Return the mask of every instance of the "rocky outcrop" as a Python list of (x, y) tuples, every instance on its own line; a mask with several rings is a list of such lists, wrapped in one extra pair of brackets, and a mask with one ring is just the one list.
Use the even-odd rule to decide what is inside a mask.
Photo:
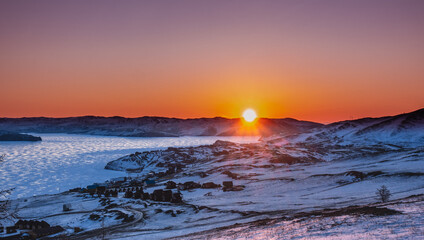
[(40, 141), (42, 140), (41, 137), (34, 136), (26, 134), (22, 134), (13, 132), (4, 131), (0, 131), (0, 141)]

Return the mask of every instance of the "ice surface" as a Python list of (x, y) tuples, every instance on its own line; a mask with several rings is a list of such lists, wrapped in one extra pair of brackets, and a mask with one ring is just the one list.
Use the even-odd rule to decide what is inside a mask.
[(3, 189), (15, 188), (11, 197), (16, 198), (44, 194), (58, 193), (76, 187), (84, 187), (95, 182), (103, 182), (115, 177), (126, 176), (125, 172), (112, 171), (103, 169), (107, 162), (114, 160), (124, 155), (140, 151), (156, 149), (163, 149), (169, 147), (194, 146), (213, 143), (219, 139), (237, 142), (249, 142), (256, 141), (259, 137), (195, 137), (139, 138), (81, 135), (59, 134), (36, 134), (42, 137), (42, 142), (0, 142), (0, 154), (6, 154), (5, 160), (0, 166), (0, 184)]

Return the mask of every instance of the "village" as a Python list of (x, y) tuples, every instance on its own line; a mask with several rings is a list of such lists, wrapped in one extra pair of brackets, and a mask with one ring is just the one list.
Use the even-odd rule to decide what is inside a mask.
[[(235, 186), (232, 181), (224, 181), (220, 184), (212, 182), (207, 182), (202, 184), (192, 181), (177, 183), (171, 180), (165, 181), (169, 178), (168, 174), (173, 174), (182, 170), (182, 168), (177, 168), (165, 172), (150, 172), (145, 178), (135, 177), (124, 177), (114, 178), (103, 183), (96, 183), (89, 185), (84, 188), (76, 188), (68, 190), (69, 193), (79, 194), (78, 196), (84, 198), (98, 199), (106, 208), (120, 208), (117, 204), (110, 204), (114, 199), (143, 200), (142, 204), (146, 206), (151, 202), (161, 202), (184, 205), (183, 196), (183, 191), (191, 191), (195, 189), (218, 189), (224, 191), (241, 191), (245, 186)], [(37, 239), (43, 237), (64, 237), (70, 233), (61, 226), (52, 226), (44, 220), (24, 219), (19, 219), (13, 226), (0, 226), (0, 239), (6, 239), (10, 240), (17, 239)], [(122, 220), (122, 222), (129, 223), (136, 220), (133, 215), (121, 214), (116, 217)], [(62, 210), (63, 214), (70, 213), (75, 210), (72, 203), (63, 203)], [(94, 213), (89, 215), (89, 219), (93, 221), (99, 220), (100, 216)], [(77, 234), (85, 230), (76, 226), (70, 234)], [(167, 212), (173, 218), (182, 211), (168, 211)], [(61, 215), (58, 211), (56, 214)]]

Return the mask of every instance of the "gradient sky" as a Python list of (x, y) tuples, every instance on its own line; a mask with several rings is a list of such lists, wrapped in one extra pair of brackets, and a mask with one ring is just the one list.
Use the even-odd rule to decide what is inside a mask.
[(399, 0), (305, 1), (298, 0), (286, 1), (205, 1), (193, 0), (112, 1), (102, 0), (42, 1), (0, 0), (0, 117), (46, 116), (55, 117), (87, 115), (120, 116), (132, 117), (148, 115), (186, 118), (223, 116), (238, 117), (247, 106), (256, 109), (259, 116), (277, 118), (290, 117), (321, 122), (328, 122), (370, 116), (392, 115), (424, 107), (424, 1)]

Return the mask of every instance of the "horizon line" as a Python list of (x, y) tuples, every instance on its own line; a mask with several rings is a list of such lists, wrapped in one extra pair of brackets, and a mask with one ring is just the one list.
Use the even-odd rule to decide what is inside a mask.
[[(55, 117), (39, 116), (35, 116), (13, 117), (6, 117), (0, 116), (0, 119), (14, 119), (37, 118), (46, 118), (55, 119), (78, 118), (88, 117), (111, 118), (121, 118), (128, 119), (151, 118), (160, 118), (171, 119), (186, 120), (209, 119), (216, 119), (218, 118), (232, 120), (238, 120), (243, 117), (238, 117), (234, 118), (222, 116), (208, 117), (191, 117), (187, 118), (173, 117), (161, 116), (149, 115), (134, 117), (127, 117), (116, 115), (111, 116), (89, 115), (79, 115), (77, 116)], [(413, 111), (408, 112), (404, 112), (392, 115), (387, 115), (376, 117), (370, 117), (370, 116), (351, 119), (347, 119), (330, 122), (322, 122), (307, 120), (299, 119), (291, 117), (272, 118), (266, 117), (258, 117), (258, 119), (280, 120), (285, 119), (290, 119), (298, 121), (310, 122), (315, 123), (325, 124), (325, 125), (338, 122), (358, 120), (362, 119), (391, 117), (415, 112), (417, 111), (424, 110), (424, 106), (423, 108), (419, 108)]]

